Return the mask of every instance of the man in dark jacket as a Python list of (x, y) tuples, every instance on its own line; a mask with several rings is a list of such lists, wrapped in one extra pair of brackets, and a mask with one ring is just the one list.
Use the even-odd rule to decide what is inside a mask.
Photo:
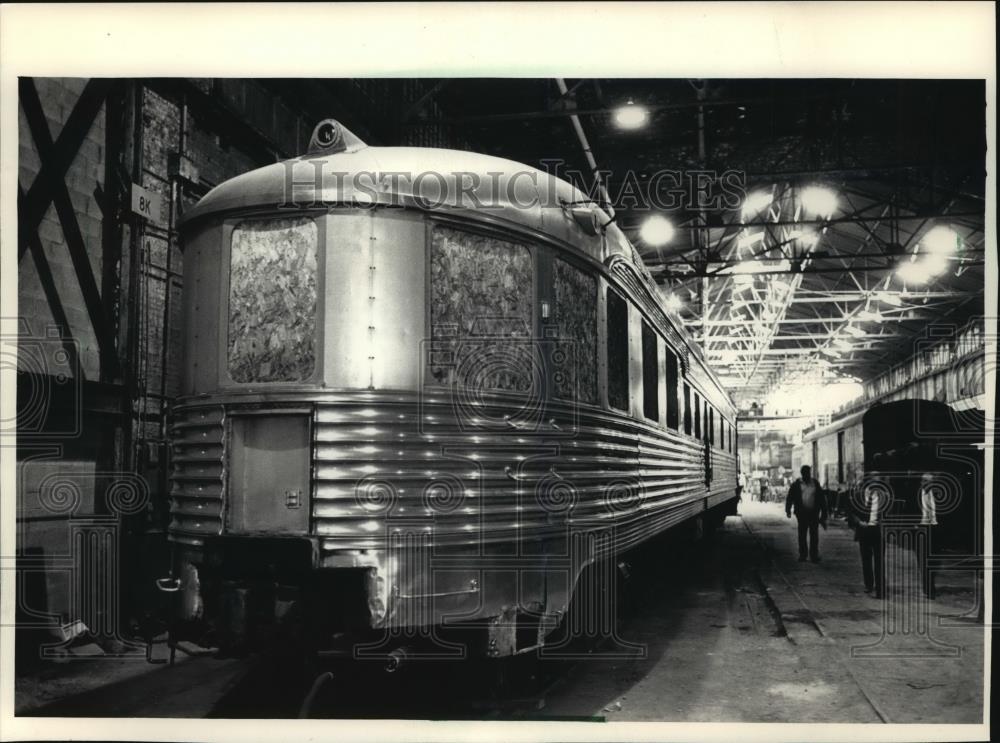
[(821, 523), (825, 527), (827, 516), (827, 508), (825, 495), (818, 482), (811, 477), (811, 469), (807, 464), (801, 467), (801, 478), (795, 481), (790, 488), (786, 500), (785, 508), (787, 517), (790, 518), (794, 510), (798, 524), (798, 539), (799, 561), (805, 561), (807, 557), (807, 532), (809, 537), (808, 556), (814, 563), (820, 561), (818, 550), (818, 528)]
[(872, 471), (867, 474), (863, 483), (853, 494), (850, 500), (850, 508), (848, 512), (848, 523), (855, 531), (856, 539), (859, 543), (865, 592), (881, 599), (885, 590), (884, 551), (880, 521), (886, 512), (891, 500), (891, 492), (888, 480), (878, 472)]

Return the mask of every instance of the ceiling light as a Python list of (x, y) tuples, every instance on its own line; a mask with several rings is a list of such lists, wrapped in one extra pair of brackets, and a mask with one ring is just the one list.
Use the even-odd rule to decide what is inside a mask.
[(660, 246), (670, 242), (673, 238), (675, 233), (674, 227), (668, 219), (659, 215), (653, 215), (645, 219), (640, 228), (640, 238), (647, 244), (651, 246)]
[(665, 304), (668, 309), (677, 312), (683, 307), (683, 302), (676, 294), (670, 293), (665, 298)]
[(833, 357), (838, 357), (842, 355), (840, 351), (836, 349), (829, 347), (824, 347), (819, 350), (824, 354)]
[(926, 266), (921, 263), (913, 261), (907, 261), (899, 266), (895, 274), (907, 284), (922, 284), (928, 281), (931, 275)]
[(857, 318), (860, 320), (877, 322), (881, 322), (883, 318), (882, 314), (877, 311), (866, 310), (861, 311), (857, 314)]
[(831, 190), (825, 187), (817, 186), (811, 186), (802, 190), (800, 197), (803, 207), (809, 212), (817, 216), (828, 218), (837, 210), (837, 198), (835, 193)]
[(745, 216), (753, 216), (769, 206), (772, 202), (772, 197), (770, 193), (766, 191), (756, 191), (747, 196), (742, 206), (742, 214)]
[(842, 328), (844, 332), (854, 337), (862, 337), (867, 334), (864, 330), (856, 326), (851, 325), (847, 325)]
[(940, 225), (929, 230), (920, 242), (921, 246), (929, 253), (940, 255), (945, 255), (954, 253), (960, 248), (961, 238), (954, 230), (949, 227)]
[(853, 344), (851, 342), (844, 339), (836, 339), (832, 342), (835, 347), (845, 351), (849, 351), (853, 348)]
[(614, 113), (614, 120), (616, 125), (621, 129), (632, 130), (644, 127), (648, 120), (648, 110), (643, 106), (634, 104), (630, 98), (627, 104), (616, 109)]
[(944, 273), (948, 271), (948, 260), (946, 256), (937, 253), (933, 254), (929, 254), (920, 262), (925, 272), (930, 276), (936, 276)]

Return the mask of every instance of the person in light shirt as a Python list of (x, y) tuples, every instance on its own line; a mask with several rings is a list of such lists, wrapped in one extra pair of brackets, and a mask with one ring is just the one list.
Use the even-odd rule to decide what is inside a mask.
[(925, 533), (916, 539), (916, 549), (921, 587), (926, 596), (933, 599), (935, 595), (933, 576), (928, 568), (928, 559), (932, 544), (932, 538), (938, 524), (936, 495), (939, 494), (940, 486), (936, 484), (934, 474), (926, 471), (921, 477), (919, 492), (919, 504), (921, 512), (920, 526)]
[(785, 507), (787, 517), (790, 518), (794, 509), (798, 524), (798, 538), (799, 562), (807, 560), (807, 534), (808, 536), (808, 557), (813, 562), (819, 562), (818, 543), (818, 526), (826, 524), (827, 510), (825, 494), (819, 484), (811, 475), (811, 466), (803, 465), (801, 469), (801, 478), (791, 485), (787, 496)]

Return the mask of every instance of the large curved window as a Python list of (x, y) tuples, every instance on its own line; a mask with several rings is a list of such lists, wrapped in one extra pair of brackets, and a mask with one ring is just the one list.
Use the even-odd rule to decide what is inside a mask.
[(317, 227), (312, 219), (293, 218), (242, 221), (232, 231), (229, 278), (228, 371), (233, 381), (241, 383), (284, 382), (305, 381), (313, 375), (316, 363), (316, 324), (318, 293), (317, 256)]
[(433, 231), (430, 253), (430, 320), (432, 345), (428, 364), (429, 382), (478, 390), (495, 390), (524, 393), (541, 389), (541, 373), (531, 340), (533, 329), (533, 269), (531, 251), (522, 244), (439, 226)]

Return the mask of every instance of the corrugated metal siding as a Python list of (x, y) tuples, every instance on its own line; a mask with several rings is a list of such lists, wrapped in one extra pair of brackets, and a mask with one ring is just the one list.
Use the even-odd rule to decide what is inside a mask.
[[(463, 410), (445, 393), (426, 395), (358, 392), (326, 394), (314, 402), (312, 532), (324, 551), (383, 549), (397, 519), (411, 530), (413, 521), (424, 520), (434, 546), (482, 545), (560, 537), (573, 527), (616, 526), (618, 538), (615, 550), (622, 550), (735, 495), (735, 456), (713, 449), (714, 478), (711, 489), (705, 488), (703, 444), (695, 439), (597, 409), (550, 405), (535, 422), (503, 421), (515, 399), (477, 396), (478, 404)], [(181, 408), (176, 430), (173, 538), (183, 541), (218, 533), (222, 527), (224, 468), (221, 441), (224, 419), (220, 405), (212, 408)], [(239, 402), (226, 400), (227, 413), (234, 412)], [(303, 403), (303, 396), (286, 400)]]
[(171, 512), (170, 534), (173, 540), (191, 544), (200, 544), (203, 537), (221, 533), (224, 502), (225, 453), (224, 449), (225, 411), (221, 404), (177, 408), (171, 430), (172, 439)]

